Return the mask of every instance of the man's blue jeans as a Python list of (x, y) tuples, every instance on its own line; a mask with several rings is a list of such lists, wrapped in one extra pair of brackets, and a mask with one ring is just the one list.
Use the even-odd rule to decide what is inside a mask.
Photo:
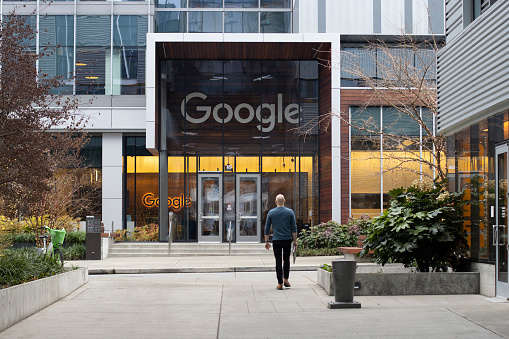
[(289, 279), (290, 263), (290, 259), (292, 239), (289, 240), (273, 240), (273, 250), (276, 262), (276, 273), (278, 284), (283, 284), (283, 279)]

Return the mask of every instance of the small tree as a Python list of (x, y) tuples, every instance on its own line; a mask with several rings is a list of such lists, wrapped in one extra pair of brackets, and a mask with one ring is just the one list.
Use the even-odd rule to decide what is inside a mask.
[(463, 192), (448, 193), (445, 181), (416, 180), (409, 188), (398, 188), (388, 192), (392, 198), (390, 208), (380, 216), (374, 219), (364, 243), (364, 252), (374, 251), (373, 257), (376, 262), (383, 265), (389, 262), (401, 263), (408, 267), (417, 267), (420, 272), (428, 272), (430, 267), (435, 271), (445, 271), (448, 266), (456, 270), (460, 267), (462, 258), (465, 258), (468, 252), (468, 244), (463, 228), (463, 205), (467, 202), (463, 201)]
[[(52, 76), (41, 72), (37, 73), (36, 64), (41, 57), (54, 51), (49, 50), (36, 53), (27, 46), (26, 42), (34, 38), (36, 33), (27, 23), (25, 18), (12, 13), (3, 18), (0, 25), (0, 197), (4, 202), (3, 209), (17, 214), (20, 218), (22, 211), (34, 216), (31, 211), (37, 210), (35, 203), (44, 200), (43, 196), (55, 188), (55, 175), (62, 166), (71, 163), (76, 157), (86, 141), (86, 136), (80, 130), (87, 120), (77, 112), (78, 100), (74, 97), (65, 97), (52, 94), (53, 89), (65, 85), (61, 76)], [(56, 127), (66, 132), (56, 133), (52, 130)], [(35, 224), (41, 226), (42, 221)]]

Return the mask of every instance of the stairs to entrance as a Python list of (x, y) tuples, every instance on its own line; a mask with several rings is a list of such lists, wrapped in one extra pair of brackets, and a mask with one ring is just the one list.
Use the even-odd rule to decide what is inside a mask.
[(246, 255), (272, 255), (272, 251), (265, 250), (263, 243), (232, 243), (230, 253), (228, 243), (181, 243), (177, 242), (171, 244), (171, 253), (169, 253), (168, 247), (168, 243), (150, 242), (117, 242), (112, 244), (109, 250), (109, 257), (153, 257), (176, 256), (222, 256), (233, 255), (237, 256)]

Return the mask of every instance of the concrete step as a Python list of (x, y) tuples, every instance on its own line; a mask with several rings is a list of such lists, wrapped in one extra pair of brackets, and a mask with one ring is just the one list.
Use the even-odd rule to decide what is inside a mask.
[(267, 251), (262, 243), (232, 243), (229, 250), (229, 244), (225, 243), (171, 243), (171, 253), (168, 252), (168, 243), (150, 242), (117, 242), (111, 245), (109, 252), (109, 257), (145, 257), (152, 256), (156, 257), (169, 256), (205, 256), (244, 255), (263, 255), (272, 254), (272, 252)]

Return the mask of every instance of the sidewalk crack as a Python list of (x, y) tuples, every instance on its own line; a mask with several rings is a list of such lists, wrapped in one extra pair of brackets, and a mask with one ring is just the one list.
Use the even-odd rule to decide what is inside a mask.
[(224, 284), (222, 284), (221, 287), (221, 296), (219, 312), (218, 317), (217, 331), (216, 335), (216, 339), (220, 338), (219, 337), (221, 321), (222, 310), (222, 306), (224, 293)]
[(480, 324), (457, 312), (447, 307), (444, 308), (446, 309), (452, 313), (453, 313), (462, 318), (488, 331), (500, 337), (504, 338), (506, 337)]

